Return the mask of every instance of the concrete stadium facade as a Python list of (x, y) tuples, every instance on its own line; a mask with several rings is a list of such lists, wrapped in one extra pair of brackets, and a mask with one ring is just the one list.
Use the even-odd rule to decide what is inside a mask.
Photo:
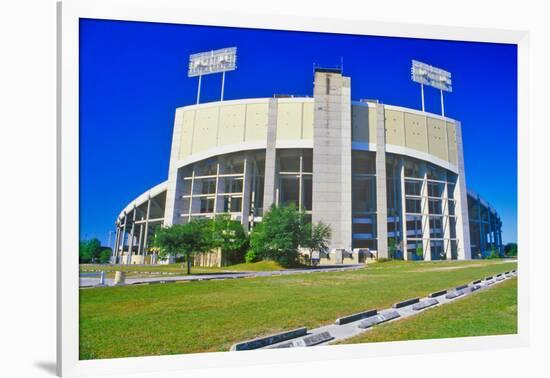
[(175, 116), (168, 179), (130, 202), (117, 218), (113, 263), (156, 263), (156, 255), (150, 251), (149, 244), (155, 227), (184, 223), (196, 217), (212, 217), (218, 214), (229, 214), (250, 231), (270, 206), (293, 203), (308, 214), (313, 222), (323, 221), (332, 227), (331, 250), (349, 252), (362, 248), (376, 250), (378, 256), (413, 260), (468, 259), (480, 257), (490, 249), (502, 250), (501, 221), (496, 210), (476, 194), (467, 191), (460, 121), (412, 109), (382, 104), (370, 100), (351, 101), (351, 79), (336, 69), (315, 69), (313, 97), (275, 96), (271, 98), (249, 99), (207, 103), (177, 108)]

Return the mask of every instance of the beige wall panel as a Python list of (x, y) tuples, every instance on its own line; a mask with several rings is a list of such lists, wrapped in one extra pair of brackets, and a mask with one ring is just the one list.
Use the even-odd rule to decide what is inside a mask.
[(313, 102), (303, 102), (303, 107), (302, 120), (303, 118), (302, 126), (303, 140), (313, 140), (314, 110), (314, 106)]
[(404, 133), (404, 113), (400, 111), (390, 110), (385, 110), (386, 142), (388, 144), (400, 146), (405, 146)]
[(193, 134), (193, 127), (194, 123), (195, 111), (193, 110), (188, 110), (183, 112), (183, 118), (181, 131), (181, 135), (179, 155), (179, 160), (183, 159), (191, 154), (191, 146)]
[(234, 105), (222, 106), (220, 110), (220, 117), (217, 146), (242, 143), (244, 138), (245, 118), (246, 105), (242, 104)]
[(365, 106), (352, 106), (352, 140), (356, 142), (372, 143), (376, 143), (376, 112), (369, 112), (369, 108)]
[(278, 102), (277, 119), (277, 140), (292, 140), (301, 139), (302, 133), (302, 103), (290, 102), (291, 103)]
[(404, 117), (406, 146), (413, 149), (423, 152), (428, 152), (427, 145), (427, 138), (426, 131), (425, 118), (426, 117), (410, 113), (405, 113)]
[(453, 164), (453, 165), (457, 165), (457, 145), (456, 130), (456, 126), (455, 124), (451, 122), (447, 122), (448, 148), (449, 146), (449, 162)]
[(245, 141), (249, 141), (266, 140), (267, 136), (268, 112), (268, 103), (250, 104), (246, 105), (246, 120)]
[(447, 160), (447, 151), (446, 132), (445, 121), (438, 119), (428, 117), (427, 120), (428, 137), (429, 153), (443, 160)]
[(202, 108), (196, 110), (197, 114), (196, 114), (194, 131), (192, 151), (193, 154), (215, 147), (217, 139), (217, 131), (219, 111), (219, 107), (217, 105), (212, 107)]

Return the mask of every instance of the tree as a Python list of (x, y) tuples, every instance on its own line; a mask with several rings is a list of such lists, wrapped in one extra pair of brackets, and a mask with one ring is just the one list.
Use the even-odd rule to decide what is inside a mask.
[(169, 227), (160, 228), (156, 233), (153, 240), (153, 246), (159, 249), (159, 256), (163, 258), (169, 255), (183, 254), (187, 263), (187, 274), (191, 274), (191, 257), (195, 254), (210, 251), (215, 245), (212, 235), (212, 220), (206, 219), (201, 219), (197, 220), (193, 220), (185, 224), (174, 225)]
[(227, 215), (221, 215), (216, 217), (212, 223), (213, 228), (212, 232), (214, 244), (222, 250), (224, 256), (232, 263), (239, 263), (244, 261), (244, 254), (249, 242), (247, 234), (246, 234), (242, 225), (239, 221), (233, 220)]
[(329, 249), (329, 243), (331, 236), (331, 230), (330, 226), (321, 221), (314, 225), (311, 223), (307, 223), (304, 227), (304, 239), (301, 245), (309, 249), (310, 253), (310, 265), (312, 260), (312, 255), (314, 251), (318, 251), (320, 253), (326, 253)]
[(517, 257), (518, 252), (518, 248), (517, 243), (509, 243), (505, 245), (504, 250), (505, 255), (509, 257)]
[(110, 262), (111, 260), (112, 252), (111, 248), (106, 247), (102, 247), (99, 258), (99, 262), (102, 264), (106, 264)]
[(79, 259), (80, 263), (92, 263), (99, 260), (102, 251), (101, 242), (97, 238), (86, 240), (81, 240), (79, 243)]
[(424, 257), (423, 251), (423, 247), (420, 245), (419, 244), (416, 248), (416, 255), (419, 259), (423, 259)]
[(397, 249), (397, 243), (395, 238), (389, 238), (388, 241), (388, 247), (389, 255), (390, 259), (394, 259)]
[(256, 226), (253, 230), (250, 237), (250, 244), (251, 248), (259, 258), (275, 260), (284, 266), (290, 266), (298, 261), (298, 248), (304, 237), (304, 213), (299, 211), (292, 204), (288, 206), (278, 207), (273, 206), (264, 215), (261, 223)]

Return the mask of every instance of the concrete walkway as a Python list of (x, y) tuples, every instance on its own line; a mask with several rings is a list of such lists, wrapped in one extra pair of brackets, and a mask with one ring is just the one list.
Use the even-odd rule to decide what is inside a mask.
[[(313, 268), (299, 269), (292, 269), (272, 271), (228, 272), (224, 272), (208, 274), (193, 275), (171, 276), (144, 278), (126, 278), (126, 285), (145, 284), (170, 283), (181, 281), (198, 281), (219, 280), (245, 278), (262, 277), (296, 274), (311, 273), (334, 272), (354, 270), (359, 269), (366, 265), (361, 264), (356, 265), (326, 266)], [(100, 279), (99, 272), (95, 273), (80, 273), (80, 287), (93, 287), (98, 285)], [(113, 279), (109, 278), (104, 280), (107, 286), (113, 286)]]
[[(466, 287), (447, 290), (447, 292), (437, 296), (420, 298), (420, 306), (416, 303), (398, 308), (389, 308), (378, 311), (378, 314), (385, 315), (395, 312), (400, 316), (386, 322), (392, 322), (397, 320), (414, 316), (430, 308), (445, 305), (472, 294), (473, 292), (486, 290), (518, 275), (515, 271), (508, 274), (495, 275), (492, 279), (482, 279), (480, 283), (464, 285)], [(309, 330), (305, 336), (281, 342), (263, 347), (262, 349), (273, 348), (284, 348), (313, 346), (310, 341), (315, 339), (315, 345), (326, 345), (333, 342), (350, 338), (372, 329), (372, 325), (365, 328), (360, 327), (377, 320), (373, 316), (342, 325), (332, 324)], [(452, 298), (447, 298), (450, 293), (455, 293), (456, 297)], [(429, 306), (422, 309), (416, 309), (423, 306), (421, 305)], [(436, 304), (428, 305), (435, 302), (434, 300), (438, 300)]]

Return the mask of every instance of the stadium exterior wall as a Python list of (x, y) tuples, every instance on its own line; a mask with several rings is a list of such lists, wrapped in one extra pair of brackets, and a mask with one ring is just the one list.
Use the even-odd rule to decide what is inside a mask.
[(168, 179), (132, 201), (117, 217), (113, 263), (154, 263), (157, 259), (148, 246), (155, 227), (186, 222), (195, 217), (208, 217), (227, 212), (248, 230), (261, 220), (263, 212), (274, 204), (293, 203), (310, 215), (314, 222), (322, 221), (330, 225), (332, 230), (331, 248), (348, 254), (361, 247), (376, 250), (379, 257), (390, 257), (410, 260), (467, 259), (480, 257), (493, 247), (502, 252), (501, 222), (496, 211), (476, 194), (467, 192), (460, 122), (449, 118), (408, 108), (380, 104), (376, 101), (351, 101), (351, 79), (334, 70), (315, 70), (314, 97), (280, 97), (217, 102), (181, 107), (176, 110)]

